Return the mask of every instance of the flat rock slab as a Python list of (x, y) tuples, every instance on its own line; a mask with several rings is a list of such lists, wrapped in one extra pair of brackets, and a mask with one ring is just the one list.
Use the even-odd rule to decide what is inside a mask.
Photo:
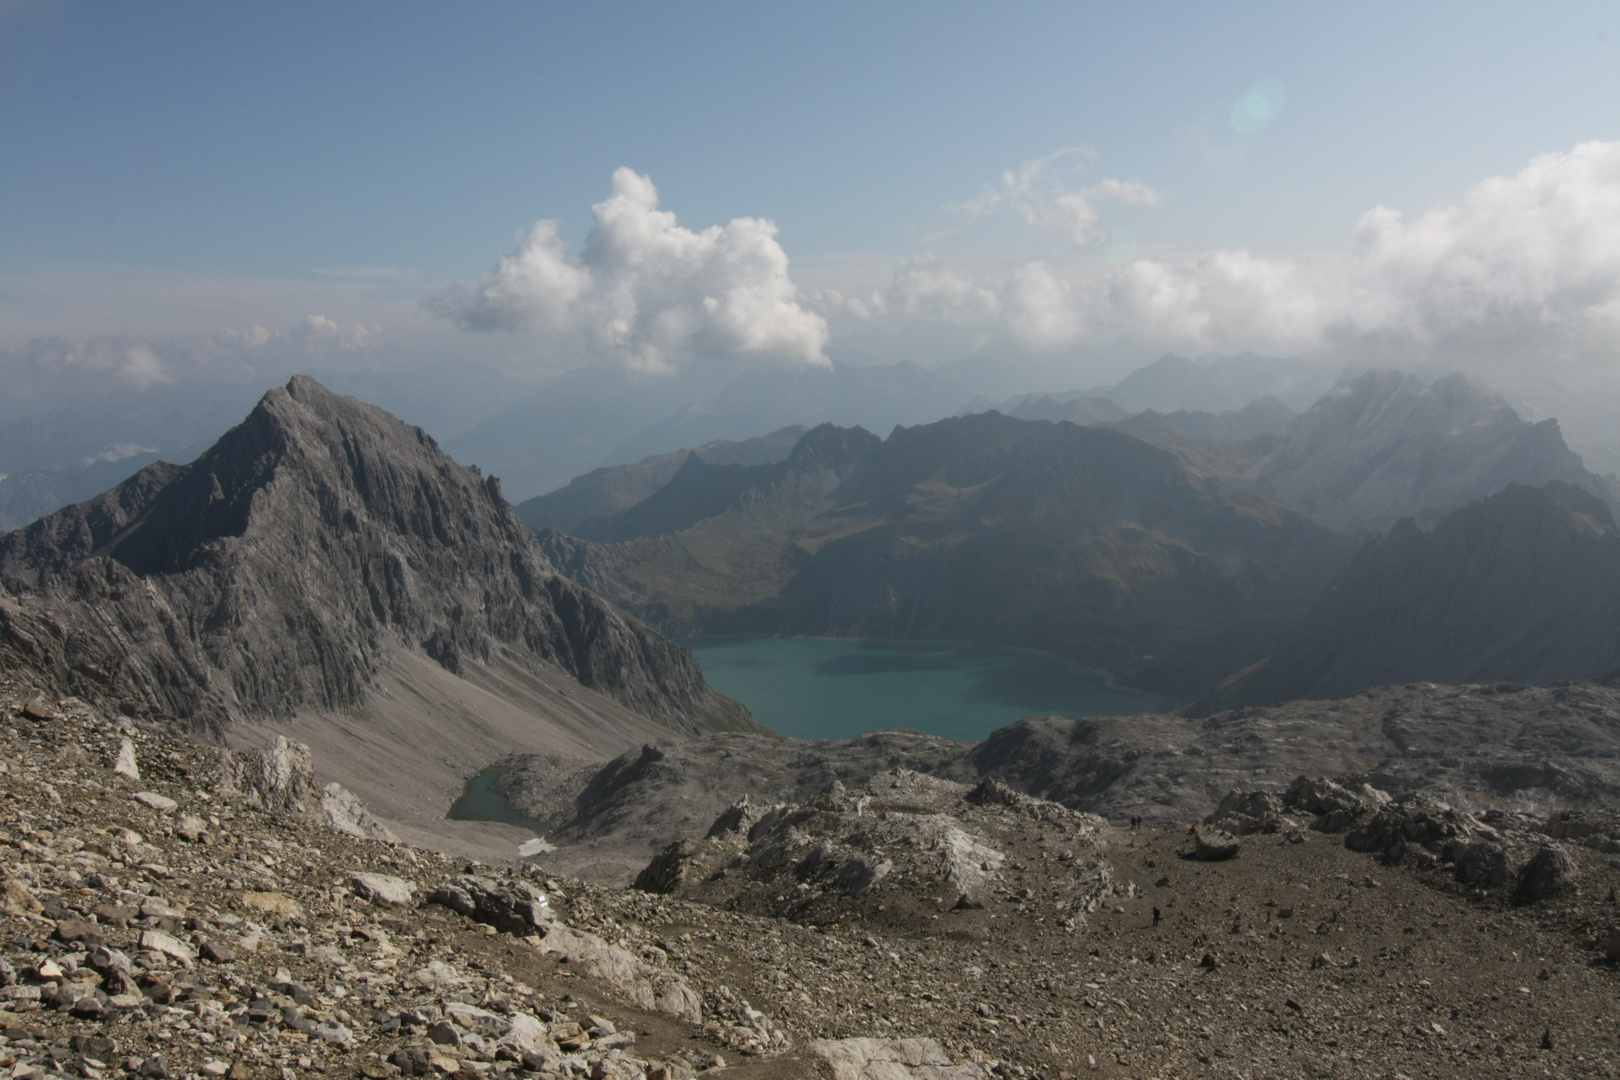
[(175, 800), (154, 792), (142, 791), (132, 796), (133, 800), (154, 810), (164, 813), (172, 813), (178, 808), (178, 804)]
[(351, 876), (356, 893), (363, 898), (378, 903), (395, 906), (409, 905), (417, 887), (415, 883), (395, 876), (377, 873), (359, 872)]
[(140, 939), (140, 946), (145, 949), (150, 949), (168, 956), (188, 962), (195, 960), (197, 953), (191, 946), (162, 931), (149, 930), (142, 933)]
[(126, 736), (121, 742), (120, 748), (114, 766), (114, 772), (134, 780), (139, 780), (140, 776), (133, 741)]
[(930, 1038), (896, 1039), (852, 1038), (839, 1040), (819, 1040), (808, 1045), (809, 1052), (830, 1066), (834, 1080), (983, 1080), (987, 1075), (976, 1064), (954, 1064), (939, 1042)]

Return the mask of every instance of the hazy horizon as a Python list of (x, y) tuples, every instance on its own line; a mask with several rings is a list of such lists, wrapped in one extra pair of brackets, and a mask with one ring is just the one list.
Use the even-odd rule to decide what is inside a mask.
[[(129, 9), (12, 1), (0, 11), (0, 343), (0, 473), (194, 450), (292, 372), (308, 372), (426, 426), (459, 457), (480, 464), (476, 439), (515, 407), (587, 381), (613, 400), (606, 448), (633, 447), (647, 426), (708, 405), (739, 373), (916, 364), (942, 376), (929, 393), (990, 396), (1106, 386), (1166, 352), (1203, 358), (1253, 352), (1341, 369), (1392, 365), (1432, 378), (1456, 369), (1487, 379), (1532, 418), (1557, 415), (1596, 468), (1620, 457), (1603, 433), (1620, 407), (1620, 140), (1610, 105), (1620, 94), (1613, 11), (1594, 4), (1533, 13), (1506, 5), (1318, 11), (1262, 4), (1119, 9), (819, 5), (810, 9), (496, 6), (452, 13), (432, 6), (239, 8), (176, 4)], [(924, 418), (941, 408), (895, 388), (893, 415)]]

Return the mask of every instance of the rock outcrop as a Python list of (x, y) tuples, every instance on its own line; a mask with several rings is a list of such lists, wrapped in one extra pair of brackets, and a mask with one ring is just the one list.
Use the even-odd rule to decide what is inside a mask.
[[(258, 756), (169, 739), (73, 700), (43, 696), (0, 678), (0, 1046), (16, 1080), (53, 1076), (352, 1077), (506, 1076), (514, 1080), (685, 1080), (710, 1069), (745, 1077), (851, 1076), (873, 1080), (1196, 1074), (1241, 1056), (1255, 1076), (1335, 1075), (1469, 1077), (1492, 1071), (1601, 1074), (1612, 1032), (1615, 867), (1602, 853), (1620, 840), (1613, 810), (1457, 814), (1411, 799), (1379, 828), (1410, 841), (1397, 864), (1310, 828), (1250, 834), (1236, 860), (1179, 860), (1186, 829), (1112, 826), (990, 780), (969, 786), (894, 769), (787, 806), (728, 798), (677, 855), (690, 869), (672, 894), (608, 889), (541, 870), (550, 853), (497, 868), (351, 835), (312, 815), (265, 810), (235, 780), (265, 772)], [(1269, 792), (1294, 819), (1352, 811), (1352, 831), (1391, 809), (1355, 779), (1312, 776)], [(1506, 877), (1465, 879), (1467, 853), (1495, 842), (1509, 855)], [(1455, 868), (1420, 838), (1452, 821)], [(115, 770), (128, 740), (140, 779)]]

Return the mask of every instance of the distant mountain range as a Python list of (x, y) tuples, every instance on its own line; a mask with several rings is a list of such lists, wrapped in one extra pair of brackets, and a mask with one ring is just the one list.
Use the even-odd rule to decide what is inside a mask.
[(446, 448), (460, 460), (475, 461), (502, 478), (504, 486), (520, 498), (552, 492), (586, 471), (723, 440), (742, 441), (792, 425), (810, 426), (826, 422), (885, 431), (898, 424), (916, 424), (952, 414), (971, 395), (950, 380), (916, 364), (904, 363), (874, 367), (787, 368), (763, 370), (716, 362), (695, 364), (671, 374), (649, 377), (594, 365), (556, 378), (532, 399), (515, 405), (451, 441)]
[[(163, 458), (155, 451), (139, 451), (114, 461), (96, 461), (84, 467), (34, 470), (10, 474), (0, 479), (0, 532), (19, 528), (64, 506), (86, 500), (118, 484), (140, 469)], [(183, 452), (174, 456), (183, 462), (196, 455)]]
[[(1536, 668), (1527, 638), (1493, 651), (1471, 638), (1437, 654), (1405, 644), (1397, 628), (1315, 607), (1324, 596), (1429, 595), (1399, 582), (1400, 566), (1368, 567), (1368, 548), (1349, 566), (1356, 538), (1394, 528), (1385, 549), (1496, 494), (1488, 504), (1514, 522), (1531, 513), (1532, 503), (1497, 501), (1526, 483), (1577, 492), (1607, 518), (1615, 482), (1586, 472), (1551, 421), (1529, 424), (1487, 388), (1458, 376), (1430, 385), (1399, 372), (1372, 371), (1340, 384), (1301, 415), (1271, 397), (1225, 413), (1152, 411), (1080, 425), (984, 412), (896, 431), (887, 439), (848, 431), (835, 452), (805, 453), (840, 429), (817, 429), (781, 464), (750, 468), (713, 466), (693, 457), (644, 502), (542, 543), (562, 569), (672, 632), (757, 632), (1002, 642), (1040, 647), (1177, 695), (1227, 703), (1291, 693), (1344, 693), (1396, 677), (1460, 680)], [(1031, 396), (1010, 403), (1014, 411), (1113, 418), (1124, 412), (1105, 399)], [(1591, 677), (1620, 662), (1598, 634), (1590, 650), (1566, 650), (1568, 677)], [(1483, 578), (1458, 582), (1453, 600), (1512, 606)], [(1370, 644), (1358, 650), (1333, 627), (1362, 626)], [(1526, 551), (1527, 574), (1549, 555)], [(1336, 656), (1331, 676), (1309, 674)]]
[(1249, 481), (1199, 470), (1169, 451), (1107, 428), (1023, 421), (990, 412), (897, 430), (883, 442), (862, 431), (823, 427), (808, 434), (785, 463), (748, 472), (692, 463), (648, 502), (598, 526), (603, 545), (549, 534), (542, 539), (558, 566), (670, 630), (791, 632), (861, 637), (965, 640), (1036, 646), (1160, 687), (1186, 688), (1267, 654), (1276, 629), (1299, 617), (1349, 558), (1355, 542), (1266, 497)]

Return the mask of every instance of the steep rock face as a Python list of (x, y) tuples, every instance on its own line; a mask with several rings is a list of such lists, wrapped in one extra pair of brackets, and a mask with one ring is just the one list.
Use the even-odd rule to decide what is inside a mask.
[(450, 460), (426, 434), (375, 408), (332, 394), (311, 379), (299, 377), (265, 396), (248, 418), (190, 466), (152, 465), (113, 490), (0, 538), (0, 580), (14, 597), (0, 606), (0, 654), (44, 672), (57, 687), (131, 711), (173, 717), (218, 730), (234, 717), (283, 717), (301, 709), (341, 710), (361, 703), (386, 649), (398, 645), (424, 652), (450, 671), (500, 654), (521, 663), (546, 662), (641, 713), (694, 731), (710, 724), (750, 724), (741, 708), (712, 693), (689, 655), (555, 572), (491, 480)]
[(1367, 686), (1420, 680), (1442, 682), (1505, 681), (1538, 683), (1603, 676), (1620, 666), (1620, 534), (1606, 504), (1579, 488), (1555, 482), (1540, 489), (1516, 486), (1448, 515), (1432, 532), (1422, 532), (1410, 519), (1400, 522), (1386, 537), (1368, 542), (1283, 651), (1260, 673), (1245, 698), (1262, 701), (1341, 695)]
[(1570, 483), (1605, 498), (1613, 498), (1605, 481), (1587, 472), (1578, 456), (1566, 446), (1555, 420), (1533, 424), (1521, 419), (1500, 395), (1463, 375), (1452, 375), (1430, 385), (1397, 371), (1378, 370), (1334, 387), (1288, 429), (1281, 444), (1259, 465), (1259, 476), (1276, 496), (1331, 527), (1364, 532), (1385, 532), (1401, 518), (1412, 517), (1421, 528), (1430, 528), (1448, 512), (1516, 483), (1538, 486), (1554, 479)]

